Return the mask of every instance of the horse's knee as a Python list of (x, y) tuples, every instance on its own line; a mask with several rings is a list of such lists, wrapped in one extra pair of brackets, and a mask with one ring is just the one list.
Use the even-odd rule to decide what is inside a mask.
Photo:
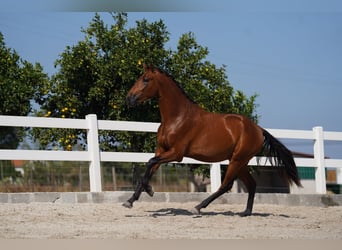
[(156, 156), (152, 158), (147, 162), (147, 168), (150, 169), (156, 164), (160, 161), (160, 157), (158, 156)]

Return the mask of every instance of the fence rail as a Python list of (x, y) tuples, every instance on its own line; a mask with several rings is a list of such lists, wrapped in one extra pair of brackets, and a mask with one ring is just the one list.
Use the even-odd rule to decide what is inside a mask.
[[(50, 118), (32, 117), (8, 116), (0, 116), (0, 126), (25, 127), (56, 128), (83, 129), (87, 130), (87, 151), (64, 151), (42, 150), (12, 150), (4, 149), (0, 150), (0, 160), (31, 160), (54, 161), (84, 161), (89, 162), (90, 192), (102, 192), (101, 169), (100, 165), (101, 161), (106, 162), (147, 162), (153, 155), (153, 153), (110, 152), (100, 152), (98, 137), (98, 130), (126, 131), (139, 132), (156, 132), (160, 123), (97, 120), (96, 115), (90, 114), (84, 119)], [(316, 168), (315, 174), (316, 193), (326, 193), (326, 183), (325, 168), (330, 167), (342, 170), (342, 159), (326, 159), (324, 152), (324, 141), (330, 140), (337, 141), (342, 141), (342, 132), (323, 131), (323, 127), (315, 127), (311, 130), (295, 130), (273, 129), (266, 129), (277, 138), (314, 140), (313, 146), (314, 158), (295, 158), (296, 165)], [(221, 182), (220, 164), (227, 164), (227, 161), (214, 163), (201, 162), (190, 158), (185, 157), (181, 163), (204, 164), (210, 164), (211, 191), (215, 191), (220, 186)], [(253, 157), (249, 163), (251, 165), (257, 165), (258, 163), (264, 165), (270, 165), (269, 161), (264, 157)]]

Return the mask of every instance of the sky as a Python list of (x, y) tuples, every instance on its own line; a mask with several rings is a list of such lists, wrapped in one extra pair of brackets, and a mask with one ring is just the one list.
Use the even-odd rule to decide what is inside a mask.
[[(306, 1), (239, 1), (226, 1), (212, 0), (213, 5), (204, 4), (200, 10), (190, 11), (186, 8), (177, 12), (171, 7), (165, 11), (156, 11), (145, 6), (140, 12), (129, 12), (131, 7), (127, 7), (129, 25), (134, 25), (136, 20), (146, 19), (151, 22), (162, 19), (167, 27), (171, 39), (167, 46), (176, 50), (177, 42), (181, 35), (190, 31), (194, 33), (197, 41), (200, 45), (208, 47), (210, 53), (207, 59), (218, 66), (226, 65), (228, 79), (231, 85), (249, 95), (258, 94), (256, 101), (258, 105), (256, 112), (260, 116), (259, 125), (266, 128), (311, 130), (315, 126), (321, 126), (328, 131), (342, 131), (342, 116), (340, 112), (342, 105), (342, 1), (320, 1), (316, 0)], [(70, 8), (65, 11), (51, 9), (47, 10), (22, 6), (17, 9), (9, 4), (17, 0), (0, 4), (0, 30), (4, 35), (6, 46), (15, 49), (22, 58), (32, 63), (39, 62), (50, 76), (55, 72), (54, 62), (67, 46), (71, 46), (84, 39), (81, 27), (87, 27), (97, 9), (91, 5), (86, 11)], [(327, 147), (329, 154), (336, 155), (342, 151), (342, 143), (331, 142)], [(107, 12), (100, 12), (101, 17), (109, 24), (113, 21)], [(281, 5), (270, 4), (276, 2)], [(305, 143), (299, 146), (305, 147)]]

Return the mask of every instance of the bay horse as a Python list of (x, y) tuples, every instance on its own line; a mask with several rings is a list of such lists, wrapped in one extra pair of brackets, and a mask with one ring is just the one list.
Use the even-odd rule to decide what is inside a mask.
[(148, 182), (161, 164), (174, 161), (181, 162), (184, 156), (207, 162), (219, 162), (225, 160), (230, 160), (220, 188), (195, 207), (192, 212), (200, 215), (200, 210), (206, 207), (217, 198), (231, 189), (235, 179), (239, 178), (244, 184), (248, 192), (248, 196), (246, 209), (239, 215), (248, 217), (252, 212), (256, 187), (256, 183), (248, 169), (248, 163), (251, 158), (263, 150), (267, 152), (268, 156), (274, 158), (274, 164), (286, 171), (284, 177), (291, 185), (293, 181), (297, 186), (301, 186), (296, 166), (292, 154), (283, 144), (264, 129), (245, 116), (234, 114), (223, 114), (208, 112), (189, 99), (174, 79), (168, 74), (158, 68), (144, 65), (144, 72), (129, 91), (126, 100), (128, 106), (133, 107), (145, 101), (154, 97), (158, 98), (161, 120), (161, 124), (158, 129), (155, 156), (146, 163), (146, 171), (137, 185), (133, 195), (122, 205), (131, 209), (134, 201), (138, 200), (143, 190), (152, 197), (154, 192)]

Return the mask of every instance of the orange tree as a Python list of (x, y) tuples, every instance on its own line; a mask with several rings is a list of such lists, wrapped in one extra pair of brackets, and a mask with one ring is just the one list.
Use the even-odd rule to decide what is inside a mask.
[[(42, 67), (38, 63), (34, 65), (20, 57), (16, 51), (11, 49), (6, 46), (2, 33), (0, 31), (0, 111), (0, 115), (12, 115), (27, 116), (32, 110), (31, 102), (35, 101), (39, 104), (44, 103), (44, 94), (46, 94), (46, 89), (48, 82), (48, 77), (43, 71)], [(22, 128), (10, 127), (0, 127), (0, 148), (15, 149), (24, 136), (24, 131)]]
[[(21, 58), (15, 50), (7, 47), (5, 40), (1, 32), (0, 33), (0, 115), (14, 115), (27, 116), (32, 110), (32, 102), (34, 101), (41, 105), (44, 101), (44, 96), (46, 92), (46, 86), (48, 86), (48, 76), (43, 72), (42, 67), (38, 64), (33, 64)], [(16, 149), (25, 136), (25, 132), (24, 128), (16, 127), (8, 127), (0, 126), (0, 149)], [(0, 161), (0, 181), (7, 177), (17, 178), (19, 174), (13, 169), (11, 161)]]
[[(214, 112), (237, 113), (243, 114), (257, 121), (255, 110), (255, 96), (247, 97), (240, 91), (235, 91), (227, 79), (225, 66), (218, 67), (206, 60), (209, 50), (196, 42), (195, 35), (191, 32), (182, 35), (175, 50), (166, 47), (170, 35), (165, 24), (162, 20), (151, 23), (144, 19), (136, 22), (135, 27), (128, 27), (128, 16), (124, 13), (113, 13), (113, 24), (106, 25), (97, 13), (87, 27), (82, 30), (85, 39), (72, 46), (68, 46), (56, 61), (57, 72), (52, 78), (50, 82), (48, 97), (38, 113), (39, 116), (74, 118), (82, 118), (91, 113), (97, 114), (98, 119), (115, 120), (147, 121), (156, 122), (160, 121), (158, 106), (155, 100), (134, 109), (127, 109), (125, 102), (126, 93), (142, 72), (142, 63), (155, 65), (166, 71), (176, 79), (192, 99), (205, 108)], [(153, 151), (155, 144), (154, 135), (138, 133), (119, 133), (101, 132), (100, 141), (102, 150)], [(85, 139), (84, 131), (50, 129), (45, 131), (35, 130), (33, 134), (39, 140), (42, 147), (60, 147), (71, 150), (75, 145), (84, 143)]]

